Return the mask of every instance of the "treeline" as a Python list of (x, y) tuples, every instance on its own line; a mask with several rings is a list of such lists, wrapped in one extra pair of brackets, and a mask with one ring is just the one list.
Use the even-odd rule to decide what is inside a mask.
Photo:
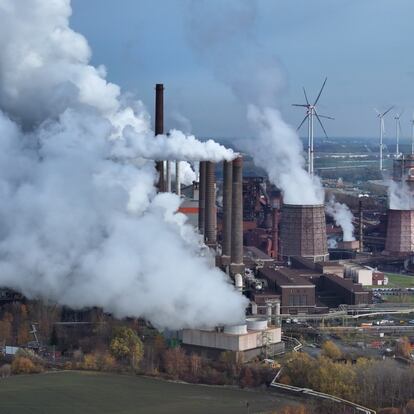
[[(335, 346), (329, 344), (329, 350), (325, 344), (322, 353), (319, 358), (314, 358), (305, 353), (293, 353), (288, 356), (281, 375), (280, 382), (300, 387), (313, 389), (325, 393), (337, 396), (365, 406), (377, 409), (391, 407), (403, 408), (414, 396), (414, 368), (410, 366), (403, 366), (393, 360), (372, 360), (361, 358), (356, 361), (348, 361), (340, 358), (339, 350), (335, 350)], [(401, 354), (407, 350), (404, 343), (401, 347)]]

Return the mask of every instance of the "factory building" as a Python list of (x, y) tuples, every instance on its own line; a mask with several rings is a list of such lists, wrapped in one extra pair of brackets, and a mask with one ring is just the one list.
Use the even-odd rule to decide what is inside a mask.
[(188, 352), (193, 352), (208, 358), (218, 358), (222, 352), (229, 352), (234, 354), (234, 358), (238, 360), (247, 361), (260, 356), (269, 357), (284, 351), (284, 344), (281, 338), (281, 331), (280, 322), (275, 318), (276, 324), (270, 324), (268, 318), (252, 317), (248, 317), (245, 323), (209, 329), (184, 329), (182, 332), (182, 346)]
[(318, 291), (323, 291), (323, 299), (330, 307), (336, 307), (342, 304), (355, 305), (363, 305), (372, 303), (372, 293), (364, 289), (362, 285), (353, 283), (352, 279), (346, 279), (333, 275), (326, 274), (321, 276), (318, 280)]
[[(301, 275), (299, 271), (287, 268), (280, 268), (276, 269), (268, 268), (263, 268), (258, 271), (260, 279), (265, 279), (269, 290), (275, 292), (280, 295), (281, 307), (281, 313), (287, 314), (310, 313), (315, 313), (315, 286), (308, 278)], [(306, 270), (304, 273), (308, 273)]]
[(373, 285), (373, 275), (374, 269), (367, 266), (362, 266), (358, 264), (352, 263), (344, 263), (345, 273), (345, 277), (351, 279), (355, 283), (360, 284), (363, 286), (369, 286)]

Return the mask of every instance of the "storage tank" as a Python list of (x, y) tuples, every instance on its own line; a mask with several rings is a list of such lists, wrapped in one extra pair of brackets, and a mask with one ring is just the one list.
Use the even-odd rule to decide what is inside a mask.
[(317, 205), (302, 205), (284, 204), (282, 208), (281, 230), (280, 234), (281, 248), (281, 254), (283, 258), (298, 257), (310, 258), (314, 261), (323, 261), (328, 259), (328, 255), (326, 231), (325, 209), (323, 204)]
[(246, 321), (248, 330), (259, 331), (263, 331), (263, 330), (267, 329), (268, 325), (267, 319), (263, 318), (247, 318)]
[(247, 334), (247, 324), (245, 323), (241, 324), (229, 325), (224, 326), (224, 333), (229, 334), (238, 335)]
[(388, 219), (385, 249), (384, 253), (395, 255), (405, 255), (414, 251), (414, 210), (404, 210), (388, 209)]

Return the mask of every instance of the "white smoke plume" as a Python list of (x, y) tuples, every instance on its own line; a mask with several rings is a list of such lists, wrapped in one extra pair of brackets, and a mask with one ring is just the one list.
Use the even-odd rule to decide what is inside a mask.
[(151, 131), (146, 134), (136, 132), (133, 128), (128, 126), (124, 128), (122, 137), (114, 140), (114, 148), (113, 155), (117, 157), (128, 158), (134, 158), (138, 156), (150, 159), (155, 159), (176, 160), (176, 159), (193, 161), (198, 160), (208, 160), (217, 162), (224, 160), (232, 160), (236, 157), (236, 153), (210, 139), (204, 142), (199, 141), (192, 135), (188, 136), (177, 130), (171, 130), (168, 136), (164, 135), (158, 135), (155, 140)]
[[(185, 161), (181, 161), (180, 164), (180, 180), (182, 185), (186, 186), (190, 185), (195, 181), (197, 180), (196, 174), (192, 167), (190, 163)], [(176, 171), (174, 167), (172, 170), (172, 176), (174, 180)]]
[(157, 194), (154, 185), (157, 179), (153, 161), (143, 158), (160, 157), (178, 159), (211, 158), (216, 160), (231, 157), (231, 152), (211, 142), (203, 144), (178, 132), (172, 132), (171, 144), (165, 137), (154, 138), (149, 128), (150, 119), (142, 105), (121, 94), (119, 87), (106, 81), (104, 68), (94, 68), (89, 64), (90, 52), (86, 39), (69, 28), (70, 0), (0, 0), (0, 176), (0, 285), (18, 290), (30, 298), (43, 297), (71, 307), (99, 306), (118, 316), (144, 316), (158, 326), (174, 328), (201, 326), (237, 322), (243, 318), (246, 301), (227, 280), (226, 275), (210, 266), (210, 258), (200, 255), (199, 237), (186, 222), (185, 216), (177, 212), (180, 201), (174, 194)]
[(255, 0), (230, 0), (225, 2), (218, 0), (198, 0), (193, 2), (188, 22), (189, 41), (204, 63), (211, 68), (216, 78), (227, 85), (242, 104), (246, 107), (248, 119), (252, 128), (254, 136), (251, 140), (241, 140), (237, 142), (238, 147), (252, 155), (256, 165), (265, 169), (269, 176), (270, 181), (282, 189), (285, 203), (292, 204), (323, 204), (324, 192), (319, 178), (311, 178), (305, 169), (302, 144), (296, 132), (284, 122), (280, 113), (275, 107), (278, 97), (286, 82), (282, 66), (276, 56), (268, 53), (261, 45), (255, 33), (258, 29), (256, 23), (259, 3)]
[(325, 210), (327, 214), (334, 218), (336, 225), (341, 227), (343, 232), (343, 241), (355, 241), (354, 232), (354, 226), (352, 222), (354, 217), (348, 206), (342, 203), (337, 202), (333, 196), (329, 200), (325, 207)]
[(414, 194), (409, 188), (405, 180), (400, 181), (402, 182), (397, 182), (393, 180), (388, 180), (388, 188), (389, 208), (397, 210), (410, 210), (414, 209)]
[(253, 155), (257, 164), (266, 169), (268, 173), (270, 181), (279, 187), (283, 192), (284, 202), (288, 204), (309, 204), (311, 205), (323, 203), (324, 193), (321, 183), (318, 177), (312, 177), (305, 171), (304, 167), (305, 161), (303, 157), (303, 150), (301, 142), (294, 129), (284, 122), (278, 110), (268, 107), (261, 110), (257, 106), (250, 105), (248, 112), (249, 119), (256, 128), (257, 132), (257, 136), (255, 140), (246, 142), (245, 147), (247, 151)]

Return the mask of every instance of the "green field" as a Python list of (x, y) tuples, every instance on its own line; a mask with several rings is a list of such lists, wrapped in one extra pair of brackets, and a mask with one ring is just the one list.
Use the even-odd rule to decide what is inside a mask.
[(109, 413), (124, 414), (148, 413), (153, 414), (175, 413), (192, 414), (208, 414), (212, 413), (241, 414), (247, 412), (246, 401), (250, 404), (250, 413), (269, 412), (280, 408), (287, 404), (295, 404), (294, 400), (290, 401), (270, 391), (247, 391), (235, 389), (184, 384), (133, 376), (82, 372), (59, 372), (28, 376), (16, 376), (0, 380), (0, 414), (105, 414)]
[(386, 277), (387, 276), (389, 280), (389, 284), (384, 287), (399, 287), (403, 288), (414, 287), (414, 276), (410, 276), (398, 274), (390, 273), (386, 273)]

